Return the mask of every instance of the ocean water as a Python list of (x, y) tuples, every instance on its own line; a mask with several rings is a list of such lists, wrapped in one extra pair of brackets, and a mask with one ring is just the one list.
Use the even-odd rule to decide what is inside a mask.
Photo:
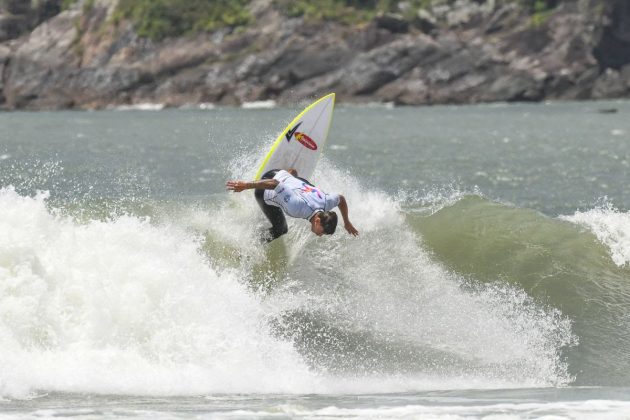
[(630, 418), (630, 102), (457, 106), (405, 108), (337, 106), (326, 150), (311, 181), (325, 190), (345, 194), (358, 239), (339, 229), (335, 236), (316, 238), (303, 220), (289, 220), (290, 234), (265, 247), (257, 237), (267, 224), (250, 193), (226, 193), (225, 180), (250, 177), (277, 134), (301, 108), (243, 109), (9, 113), (0, 114), (0, 418), (467, 418)]

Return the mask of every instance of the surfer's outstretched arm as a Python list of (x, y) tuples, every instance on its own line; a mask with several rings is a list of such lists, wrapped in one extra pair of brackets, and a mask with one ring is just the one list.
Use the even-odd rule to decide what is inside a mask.
[(249, 181), (233, 180), (227, 181), (226, 186), (227, 190), (236, 192), (240, 192), (247, 189), (274, 189), (280, 183), (274, 179), (263, 179), (258, 181)]
[(352, 234), (354, 236), (358, 236), (359, 233), (349, 220), (348, 211), (348, 206), (344, 196), (341, 195), (339, 196), (340, 200), (338, 206), (343, 218), (344, 222), (344, 226), (348, 233)]

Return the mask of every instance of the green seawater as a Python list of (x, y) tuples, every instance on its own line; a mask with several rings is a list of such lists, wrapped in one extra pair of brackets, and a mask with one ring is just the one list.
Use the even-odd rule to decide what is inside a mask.
[(333, 237), (315, 238), (304, 221), (290, 220), (290, 234), (267, 247), (257, 239), (266, 226), (250, 192), (237, 194), (225, 192), (226, 179), (250, 178), (275, 137), (302, 107), (255, 109), (0, 113), (0, 417), (291, 418), (409, 418), (428, 417), (481, 418), (489, 416), (588, 418), (629, 416), (630, 356), (630, 183), (630, 101), (576, 103), (421, 107), (407, 108), (337, 106), (324, 155), (311, 181), (326, 191), (340, 191), (348, 199), (352, 221), (362, 234), (354, 239), (340, 227)]

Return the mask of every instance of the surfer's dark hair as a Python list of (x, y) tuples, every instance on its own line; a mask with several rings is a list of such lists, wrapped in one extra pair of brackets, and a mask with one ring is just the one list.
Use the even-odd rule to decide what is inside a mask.
[(338, 220), (336, 212), (332, 211), (327, 211), (318, 213), (319, 218), (325, 234), (331, 235), (335, 232)]

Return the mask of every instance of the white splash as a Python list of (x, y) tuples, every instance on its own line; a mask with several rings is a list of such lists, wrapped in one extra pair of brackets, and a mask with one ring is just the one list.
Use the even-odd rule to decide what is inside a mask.
[(622, 212), (609, 205), (599, 207), (583, 212), (577, 211), (573, 216), (562, 216), (561, 219), (583, 226), (591, 230), (595, 234), (599, 241), (608, 247), (612, 259), (616, 265), (623, 266), (630, 263), (630, 212)]
[(289, 342), (278, 341), (269, 332), (259, 299), (249, 292), (234, 273), (212, 271), (198, 251), (198, 243), (190, 234), (174, 226), (153, 226), (148, 219), (124, 217), (109, 222), (93, 221), (83, 225), (51, 213), (45, 206), (46, 194), (23, 198), (11, 189), (1, 189), (0, 194), (0, 355), (0, 396), (19, 396), (37, 390), (75, 392), (157, 394), (185, 394), (207, 392), (290, 392), (311, 384), (313, 377)]

